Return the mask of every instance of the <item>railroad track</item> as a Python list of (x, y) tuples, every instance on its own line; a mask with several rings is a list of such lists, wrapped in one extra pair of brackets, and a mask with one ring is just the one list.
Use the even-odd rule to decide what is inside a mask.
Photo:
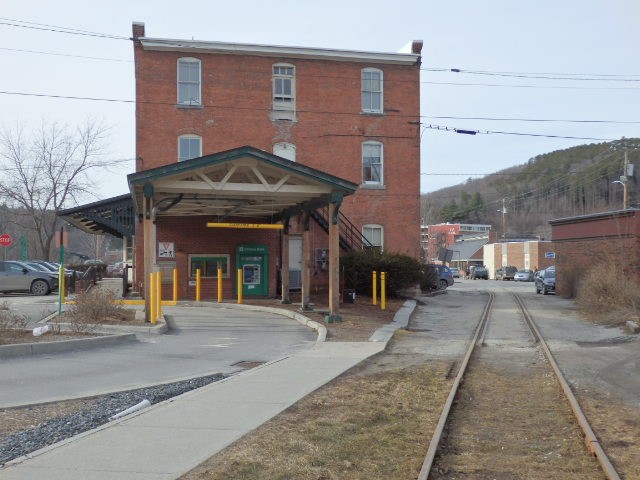
[[(620, 478), (600, 444), (534, 320), (519, 296), (499, 295), (496, 308), (496, 295), (491, 292), (454, 381), (427, 451), (418, 480), (449, 478), (522, 478), (534, 478), (534, 474), (524, 471), (530, 468), (532, 472), (549, 458), (560, 469), (566, 469), (576, 475), (571, 478), (602, 478), (602, 471), (606, 479), (615, 480)], [(588, 452), (597, 459), (597, 464), (579, 447), (572, 449), (565, 446), (572, 444), (572, 433), (577, 429), (576, 422), (581, 431)], [(559, 471), (546, 478), (569, 478)], [(567, 413), (567, 404), (573, 413), (574, 422)], [(495, 323), (494, 339), (489, 333)], [(512, 315), (514, 303), (519, 315)], [(562, 431), (562, 437), (554, 437), (556, 431)], [(507, 476), (496, 476), (498, 471)]]

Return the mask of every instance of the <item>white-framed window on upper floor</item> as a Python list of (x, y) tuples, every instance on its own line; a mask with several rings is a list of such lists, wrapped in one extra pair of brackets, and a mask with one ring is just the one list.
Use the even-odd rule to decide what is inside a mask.
[(294, 120), (296, 105), (296, 93), (295, 66), (290, 64), (282, 63), (272, 65), (273, 110), (274, 119), (289, 120)]
[(194, 58), (186, 57), (184, 58), (179, 58), (177, 64), (177, 92), (178, 90), (177, 101), (178, 105), (187, 106), (202, 106), (201, 91), (201, 60)]
[(378, 250), (382, 253), (384, 246), (384, 229), (382, 225), (376, 224), (365, 224), (362, 228), (362, 235), (369, 243), (369, 245), (366, 245), (362, 248), (369, 249), (374, 249)]
[(178, 137), (178, 161), (183, 161), (202, 156), (202, 141), (201, 137), (197, 135), (182, 135)]
[(294, 144), (285, 142), (280, 142), (273, 145), (273, 154), (295, 162), (296, 160), (296, 147)]
[(362, 144), (362, 183), (366, 185), (383, 185), (383, 145), (381, 142), (373, 141), (367, 141)]
[(383, 113), (383, 74), (382, 70), (371, 68), (364, 68), (362, 71), (362, 113)]

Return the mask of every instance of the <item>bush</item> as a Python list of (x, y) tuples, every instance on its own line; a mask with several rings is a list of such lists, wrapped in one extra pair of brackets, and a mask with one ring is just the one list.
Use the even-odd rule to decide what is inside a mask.
[(431, 291), (439, 289), (439, 285), (440, 275), (438, 269), (433, 265), (422, 265), (421, 275), (420, 282), (420, 287), (422, 291)]
[(79, 328), (82, 325), (95, 324), (110, 318), (119, 318), (124, 316), (126, 310), (117, 301), (117, 296), (114, 291), (106, 289), (93, 288), (88, 291), (76, 295), (75, 303), (71, 307), (65, 314), (73, 325)]
[(584, 311), (592, 313), (603, 313), (615, 311), (625, 311), (633, 315), (640, 315), (640, 281), (629, 272), (625, 272), (624, 266), (614, 261), (606, 261), (595, 265), (585, 271), (577, 287), (576, 303)]
[(403, 254), (381, 253), (369, 250), (347, 253), (341, 257), (341, 268), (344, 273), (344, 288), (355, 289), (357, 293), (364, 295), (372, 295), (372, 271), (378, 272), (378, 284), (380, 281), (380, 272), (386, 272), (386, 292), (389, 297), (398, 296), (401, 290), (413, 287), (421, 282), (421, 265), (417, 259)]

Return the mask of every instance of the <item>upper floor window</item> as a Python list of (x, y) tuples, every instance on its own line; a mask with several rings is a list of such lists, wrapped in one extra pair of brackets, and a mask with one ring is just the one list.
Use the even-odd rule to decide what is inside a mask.
[(273, 145), (273, 154), (295, 162), (296, 160), (296, 146), (293, 144), (284, 142), (280, 142)]
[(201, 105), (201, 61), (195, 58), (180, 58), (178, 61), (178, 105)]
[(383, 144), (379, 142), (370, 141), (372, 142), (364, 142), (362, 145), (362, 180), (364, 184), (383, 184)]
[(362, 111), (368, 113), (383, 113), (383, 73), (380, 69), (366, 68), (362, 70)]
[(294, 120), (295, 110), (295, 66), (288, 64), (276, 64), (272, 67), (273, 103), (273, 116), (274, 120)]
[(201, 137), (196, 135), (181, 135), (178, 139), (178, 161), (183, 161), (202, 156), (201, 143)]
[(362, 236), (368, 241), (370, 245), (366, 245), (365, 248), (377, 249), (381, 251), (383, 250), (383, 228), (381, 225), (373, 224), (363, 225)]

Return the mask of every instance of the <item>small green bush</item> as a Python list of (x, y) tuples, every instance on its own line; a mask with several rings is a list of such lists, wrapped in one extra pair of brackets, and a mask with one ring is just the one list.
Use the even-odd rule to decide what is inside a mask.
[(418, 260), (410, 256), (402, 254), (384, 253), (368, 250), (346, 253), (341, 258), (341, 269), (344, 274), (344, 289), (354, 289), (359, 295), (372, 295), (372, 272), (376, 271), (378, 275), (378, 286), (380, 281), (380, 272), (386, 272), (386, 295), (393, 297), (398, 296), (401, 290), (413, 287), (421, 283), (421, 266)]

